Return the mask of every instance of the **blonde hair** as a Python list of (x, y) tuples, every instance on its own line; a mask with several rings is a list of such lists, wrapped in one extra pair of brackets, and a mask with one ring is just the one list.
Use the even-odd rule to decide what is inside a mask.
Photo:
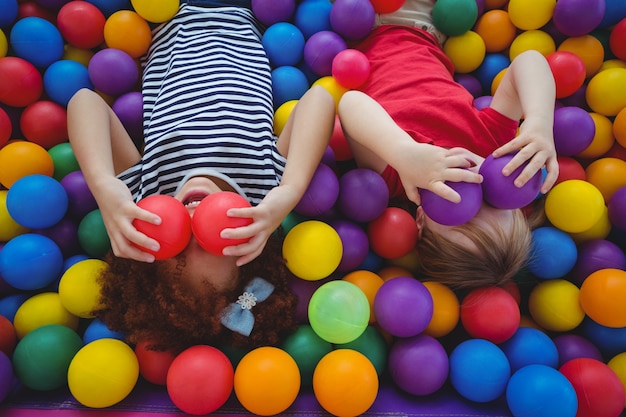
[(421, 238), (417, 244), (417, 249), (421, 272), (430, 280), (434, 280), (456, 289), (469, 289), (483, 286), (498, 285), (504, 285), (516, 275), (525, 265), (529, 255), (531, 244), (531, 230), (528, 222), (521, 210), (514, 210), (511, 230), (505, 230), (495, 221), (491, 221), (489, 229), (472, 221), (460, 226), (455, 227), (454, 230), (463, 234), (474, 244), (475, 248), (469, 248), (461, 244), (451, 241), (441, 234), (433, 232), (425, 227)]

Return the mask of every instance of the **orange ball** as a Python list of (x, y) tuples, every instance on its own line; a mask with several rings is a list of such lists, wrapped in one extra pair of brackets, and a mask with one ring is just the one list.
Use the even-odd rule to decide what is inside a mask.
[(616, 140), (621, 147), (626, 147), (626, 107), (618, 112), (613, 121), (613, 133)]
[(9, 189), (14, 182), (25, 176), (36, 174), (46, 175), (51, 177), (54, 172), (54, 163), (52, 158), (45, 148), (35, 143), (26, 141), (14, 141), (9, 143), (0, 149), (0, 184)]
[(398, 277), (403, 276), (413, 277), (413, 273), (408, 269), (400, 266), (395, 265), (391, 265), (385, 267), (378, 271), (378, 275), (385, 281), (394, 278)]
[(146, 53), (151, 43), (151, 30), (147, 21), (134, 11), (126, 10), (121, 10), (114, 13), (106, 20), (104, 28), (104, 39), (107, 47), (119, 49), (127, 53), (134, 58), (138, 58)]
[(594, 75), (598, 72), (604, 61), (604, 48), (600, 40), (594, 36), (590, 35), (583, 35), (583, 36), (567, 38), (557, 48), (558, 51), (568, 51), (576, 54), (584, 63), (586, 71), (586, 77), (588, 78)]
[(356, 270), (344, 276), (343, 280), (351, 283), (360, 288), (367, 297), (370, 307), (370, 316), (369, 323), (371, 324), (376, 322), (373, 306), (376, 294), (384, 282), (384, 281), (378, 274), (365, 270)]
[(576, 155), (578, 157), (588, 159), (595, 159), (608, 152), (612, 147), (615, 141), (613, 133), (613, 125), (611, 121), (608, 117), (598, 113), (590, 112), (590, 114), (595, 126), (595, 134), (589, 146), (581, 152)]
[(626, 327), (626, 303), (623, 302), (626, 297), (626, 271), (620, 269), (608, 268), (596, 271), (591, 274), (584, 280), (580, 290), (580, 304), (585, 313), (593, 320), (599, 324), (607, 327), (616, 328)]
[(460, 315), (460, 304), (458, 298), (454, 292), (447, 286), (438, 282), (432, 281), (428, 281), (423, 283), (431, 294), (433, 301), (433, 314), (430, 322), (424, 331), (424, 333), (436, 338), (444, 336), (450, 333), (455, 328), (458, 323)]
[(596, 187), (602, 194), (606, 204), (616, 190), (626, 185), (626, 161), (616, 158), (607, 157), (596, 160), (586, 167), (587, 181)]
[(483, 38), (487, 52), (500, 52), (509, 47), (517, 34), (517, 30), (511, 21), (507, 12), (499, 9), (495, 9), (486, 12), (479, 17), (474, 27), (474, 31)]

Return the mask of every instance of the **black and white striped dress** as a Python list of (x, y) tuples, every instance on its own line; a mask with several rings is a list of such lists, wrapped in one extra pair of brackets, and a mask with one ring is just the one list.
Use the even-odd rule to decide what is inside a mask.
[(141, 161), (119, 176), (127, 184), (136, 200), (152, 194), (173, 194), (184, 176), (191, 171), (209, 174), (217, 172), (230, 178), (242, 188), (252, 204), (258, 204), (267, 192), (279, 183), (286, 161), (276, 150), (276, 138), (273, 132), (273, 114), (270, 66), (260, 40), (261, 35), (252, 11), (242, 7), (207, 8), (182, 4), (177, 16), (154, 30), (152, 45), (146, 56), (143, 77), (145, 150)]

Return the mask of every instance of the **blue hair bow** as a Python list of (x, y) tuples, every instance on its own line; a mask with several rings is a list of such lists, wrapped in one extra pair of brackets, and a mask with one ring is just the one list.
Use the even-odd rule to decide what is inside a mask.
[(257, 277), (250, 281), (244, 290), (243, 294), (239, 296), (236, 302), (232, 303), (225, 308), (222, 313), (221, 322), (224, 326), (233, 331), (248, 337), (251, 334), (255, 320), (251, 310), (257, 303), (265, 300), (273, 293), (274, 286), (263, 278)]

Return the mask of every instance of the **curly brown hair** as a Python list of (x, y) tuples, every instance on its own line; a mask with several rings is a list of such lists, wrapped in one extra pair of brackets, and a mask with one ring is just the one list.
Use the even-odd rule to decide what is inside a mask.
[[(252, 348), (265, 345), (275, 345), (296, 327), (295, 315), (296, 297), (288, 288), (289, 279), (296, 279), (289, 273), (281, 254), (281, 240), (272, 236), (261, 255), (252, 262), (239, 268), (238, 281), (234, 288), (220, 291), (207, 282), (202, 283), (206, 288), (201, 297), (180, 285), (180, 280), (171, 279), (171, 273), (164, 271), (159, 262), (145, 263), (116, 257), (109, 253), (105, 259), (109, 266), (100, 278), (102, 307), (94, 312), (95, 317), (101, 319), (111, 330), (122, 332), (129, 343), (148, 342), (150, 348), (157, 350), (168, 350), (177, 353), (192, 345), (205, 344), (244, 348)], [(250, 280), (258, 276), (262, 277), (275, 286), (273, 294), (252, 309), (255, 319), (253, 331), (249, 337), (233, 332), (221, 325), (220, 316), (225, 306), (237, 300)]]

